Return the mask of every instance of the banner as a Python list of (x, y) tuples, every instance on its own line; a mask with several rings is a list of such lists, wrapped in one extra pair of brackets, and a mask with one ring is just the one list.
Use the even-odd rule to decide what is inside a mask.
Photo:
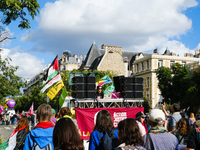
[(62, 80), (61, 80), (55, 84), (48, 92), (47, 94), (51, 100), (52, 99), (56, 96), (56, 95), (61, 89), (64, 85)]
[(62, 92), (60, 96), (59, 101), (60, 107), (62, 107), (64, 102), (67, 95), (67, 93), (65, 87), (62, 89)]
[(113, 91), (114, 93), (115, 87), (113, 82), (111, 85), (107, 87), (103, 93), (105, 94), (103, 95), (108, 95), (112, 93)]
[(103, 77), (100, 81), (96, 82), (97, 86), (101, 86), (105, 84), (113, 82), (112, 81), (107, 75)]
[(53, 79), (46, 84), (41, 90), (40, 92), (44, 93), (46, 89), (47, 89), (55, 83), (61, 80), (61, 78), (60, 74), (58, 75)]
[(127, 118), (135, 118), (136, 114), (140, 111), (144, 112), (144, 107), (126, 107), (124, 108), (75, 108), (76, 115), (78, 127), (79, 127), (79, 134), (80, 132), (81, 139), (88, 140), (89, 140), (90, 136), (91, 132), (92, 133), (95, 123), (94, 124), (95, 117), (98, 111), (102, 110), (102, 109), (106, 110), (110, 112), (113, 118), (114, 126), (116, 129), (118, 124), (121, 120), (123, 120)]

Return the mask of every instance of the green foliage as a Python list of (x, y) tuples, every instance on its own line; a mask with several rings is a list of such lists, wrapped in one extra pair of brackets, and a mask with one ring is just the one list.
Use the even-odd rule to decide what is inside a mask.
[[(39, 86), (41, 85), (36, 85), (31, 88), (31, 93), (30, 95), (26, 95), (19, 97), (15, 98), (16, 102), (15, 109), (20, 111), (21, 112), (23, 110), (27, 110), (25, 111), (29, 110), (29, 109), (32, 104), (33, 101), (34, 103), (34, 109), (35, 111), (38, 107), (39, 106), (44, 103), (48, 103), (46, 101), (46, 94), (49, 91), (44, 92), (46, 93), (42, 93), (40, 91), (42, 87)], [(50, 104), (52, 108), (57, 108), (57, 97), (53, 98), (55, 99), (49, 101), (49, 105)], [(48, 91), (49, 89), (50, 89), (49, 87)]]
[(24, 83), (22, 80), (22, 78), (16, 75), (15, 74), (16, 70), (17, 72), (18, 67), (16, 65), (15, 67), (11, 65), (10, 64), (11, 59), (9, 58), (7, 58), (4, 60), (3, 61), (0, 55), (0, 87), (0, 100), (2, 104), (3, 98), (10, 96), (13, 96), (20, 95), (20, 88), (24, 87), (25, 84)]
[(143, 97), (144, 102), (142, 104), (144, 108), (144, 113), (148, 113), (151, 108), (149, 104), (149, 100), (145, 97)]
[(169, 68), (165, 67), (161, 67), (156, 70), (156, 74), (159, 81), (158, 86), (159, 87), (161, 91), (161, 95), (165, 98), (165, 102), (169, 104), (178, 103), (180, 103), (181, 107), (181, 108), (185, 108), (189, 106), (193, 109), (197, 103), (200, 104), (198, 101), (200, 97), (198, 93), (200, 92), (200, 68), (194, 71), (189, 71), (189, 68), (178, 63), (175, 64), (171, 64), (173, 65)]
[[(82, 71), (82, 72), (78, 70), (75, 70), (71, 71), (66, 71), (61, 74), (61, 76), (63, 80), (64, 84), (66, 88), (66, 90), (69, 96), (71, 95), (72, 89), (72, 85), (71, 87), (68, 83), (69, 76), (69, 73), (82, 73), (86, 74), (88, 73), (92, 73), (92, 72), (91, 70), (87, 71)], [(98, 82), (103, 77), (106, 75), (112, 80), (113, 80), (113, 77), (117, 75), (112, 73), (113, 72), (107, 71), (93, 71), (93, 73), (98, 73), (96, 76), (96, 82)], [(105, 84), (107, 85), (103, 85), (103, 90), (104, 90), (111, 84)]]
[(0, 0), (0, 11), (3, 12), (3, 16), (2, 23), (8, 25), (13, 21), (17, 20), (19, 17), (21, 20), (18, 26), (18, 27), (22, 29), (27, 29), (31, 28), (30, 25), (30, 20), (28, 20), (27, 16), (27, 12), (34, 20), (34, 17), (39, 13), (39, 9), (40, 7), (37, 1), (38, 0)]

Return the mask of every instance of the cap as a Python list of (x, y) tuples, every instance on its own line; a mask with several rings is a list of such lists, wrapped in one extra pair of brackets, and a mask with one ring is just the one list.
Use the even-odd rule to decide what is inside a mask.
[(139, 117), (145, 118), (147, 116), (141, 111), (136, 114), (136, 118)]
[(55, 111), (52, 107), (52, 111), (53, 115), (55, 115)]
[(158, 122), (162, 120), (164, 121), (165, 119), (165, 115), (163, 111), (159, 109), (152, 109), (149, 113), (149, 120), (153, 122)]

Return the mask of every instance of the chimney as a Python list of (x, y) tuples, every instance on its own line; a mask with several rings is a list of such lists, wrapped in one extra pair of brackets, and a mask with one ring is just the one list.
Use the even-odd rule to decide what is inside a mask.
[(157, 53), (158, 55), (158, 49), (156, 49), (158, 48), (154, 49), (153, 53)]

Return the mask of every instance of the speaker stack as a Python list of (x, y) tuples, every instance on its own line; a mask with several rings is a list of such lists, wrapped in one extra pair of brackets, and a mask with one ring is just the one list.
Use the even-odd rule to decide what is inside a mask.
[(96, 89), (95, 91), (96, 83), (95, 85), (96, 80), (94, 76), (76, 76), (72, 78), (72, 83), (73, 81), (74, 85), (72, 85), (72, 97), (78, 99), (76, 98), (81, 99), (90, 98), (94, 99), (96, 96)]
[(120, 97), (127, 98), (143, 98), (143, 78), (141, 77), (132, 77), (116, 76), (118, 77), (114, 77), (114, 82), (116, 91), (119, 92), (120, 92)]

